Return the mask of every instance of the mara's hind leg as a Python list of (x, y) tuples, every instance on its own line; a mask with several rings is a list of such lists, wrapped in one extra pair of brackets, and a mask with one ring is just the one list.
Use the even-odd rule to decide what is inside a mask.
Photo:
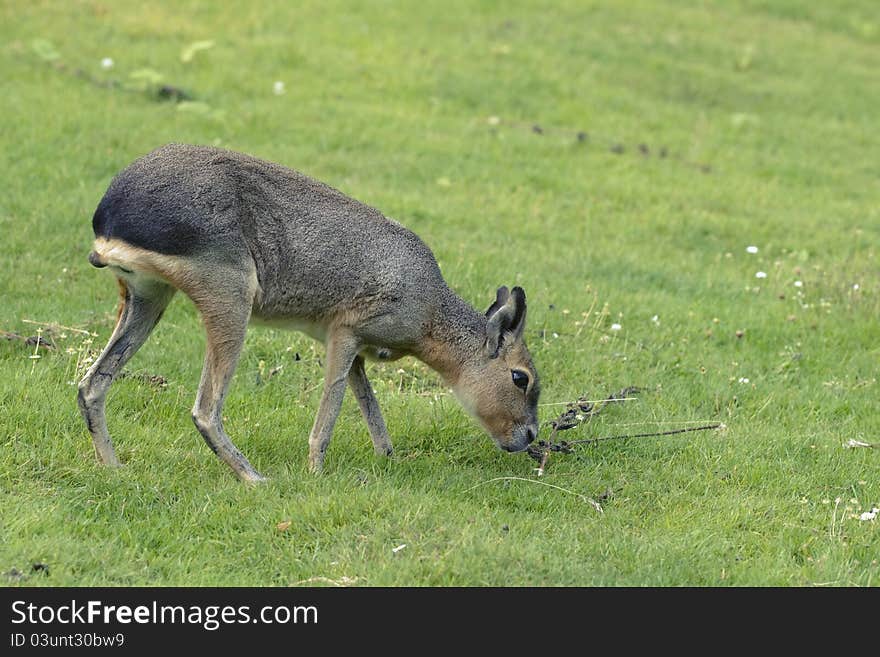
[(204, 296), (194, 300), (202, 315), (206, 331), (206, 356), (198, 392), (192, 414), (194, 422), (205, 441), (215, 454), (229, 466), (240, 480), (250, 482), (266, 481), (251, 465), (245, 456), (238, 450), (224, 430), (222, 422), (222, 408), (244, 341), (253, 300), (253, 291), (249, 289), (232, 291), (225, 290), (210, 297)]
[(120, 278), (119, 282), (122, 295), (122, 303), (116, 327), (106, 347), (78, 385), (78, 405), (92, 437), (95, 449), (101, 462), (113, 466), (120, 466), (108, 431), (105, 414), (105, 402), (106, 394), (114, 378), (125, 364), (144, 343), (166, 308), (175, 291), (173, 287), (162, 282), (139, 280), (136, 287)]
[(348, 382), (357, 400), (363, 416), (367, 424), (376, 454), (387, 456), (392, 455), (392, 447), (381, 411), (365, 371), (363, 356), (357, 356), (354, 360), (348, 375)]

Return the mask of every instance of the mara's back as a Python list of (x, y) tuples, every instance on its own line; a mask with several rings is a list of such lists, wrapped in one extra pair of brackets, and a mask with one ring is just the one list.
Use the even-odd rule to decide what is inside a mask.
[(161, 147), (134, 162), (114, 179), (95, 211), (93, 226), (96, 237), (118, 239), (151, 252), (213, 262), (253, 262), (262, 295), (255, 313), (265, 318), (308, 317), (348, 304), (368, 302), (372, 305), (398, 304), (444, 284), (431, 252), (415, 234), (371, 208), (318, 181), (283, 166), (238, 153), (210, 147), (174, 144)]

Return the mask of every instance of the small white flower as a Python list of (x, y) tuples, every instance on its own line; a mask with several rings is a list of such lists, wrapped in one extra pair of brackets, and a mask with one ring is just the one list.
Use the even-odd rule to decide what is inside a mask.
[(659, 316), (655, 314), (651, 318), (652, 323), (659, 326), (660, 322), (659, 320)]
[(799, 288), (802, 287), (803, 287), (803, 282), (799, 280), (797, 280), (793, 282), (794, 286)]
[(747, 253), (754, 254), (758, 253), (759, 249), (757, 246), (747, 246), (746, 249)]
[(621, 324), (617, 323), (614, 323), (610, 326), (610, 330), (615, 331), (620, 331), (622, 328)]
[(853, 284), (852, 288), (854, 291), (858, 291), (860, 289), (860, 285), (858, 283), (854, 283), (856, 284)]
[(113, 68), (114, 62), (112, 58), (106, 57), (101, 60), (100, 64), (101, 68), (107, 70)]
[(755, 277), (761, 279), (767, 278), (767, 273), (762, 271), (758, 271), (757, 273), (756, 271)]
[(273, 93), (276, 95), (283, 95), (286, 91), (284, 81), (276, 81), (273, 85)]
[(863, 512), (859, 517), (860, 521), (873, 521), (876, 517), (879, 512), (880, 514), (880, 509), (874, 507), (869, 511)]
[(745, 377), (740, 377), (738, 380), (739, 383), (743, 384), (747, 384), (751, 381), (748, 380), (750, 379)]

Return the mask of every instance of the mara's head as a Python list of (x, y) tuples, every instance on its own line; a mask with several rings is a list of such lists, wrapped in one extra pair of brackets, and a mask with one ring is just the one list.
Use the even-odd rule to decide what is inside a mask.
[(505, 286), (497, 290), (496, 298), (487, 311), (486, 331), (482, 349), (464, 369), (454, 390), (466, 410), (479, 420), (500, 448), (512, 452), (524, 450), (538, 436), (537, 409), (540, 390), (538, 376), (523, 338), (526, 315), (526, 298), (522, 288), (516, 286), (510, 292)]

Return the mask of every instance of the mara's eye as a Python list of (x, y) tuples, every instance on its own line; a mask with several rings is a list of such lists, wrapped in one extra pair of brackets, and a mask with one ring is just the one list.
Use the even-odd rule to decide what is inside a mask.
[(528, 388), (529, 378), (527, 374), (521, 371), (517, 370), (511, 370), (512, 379), (513, 383), (519, 388), (524, 391)]

